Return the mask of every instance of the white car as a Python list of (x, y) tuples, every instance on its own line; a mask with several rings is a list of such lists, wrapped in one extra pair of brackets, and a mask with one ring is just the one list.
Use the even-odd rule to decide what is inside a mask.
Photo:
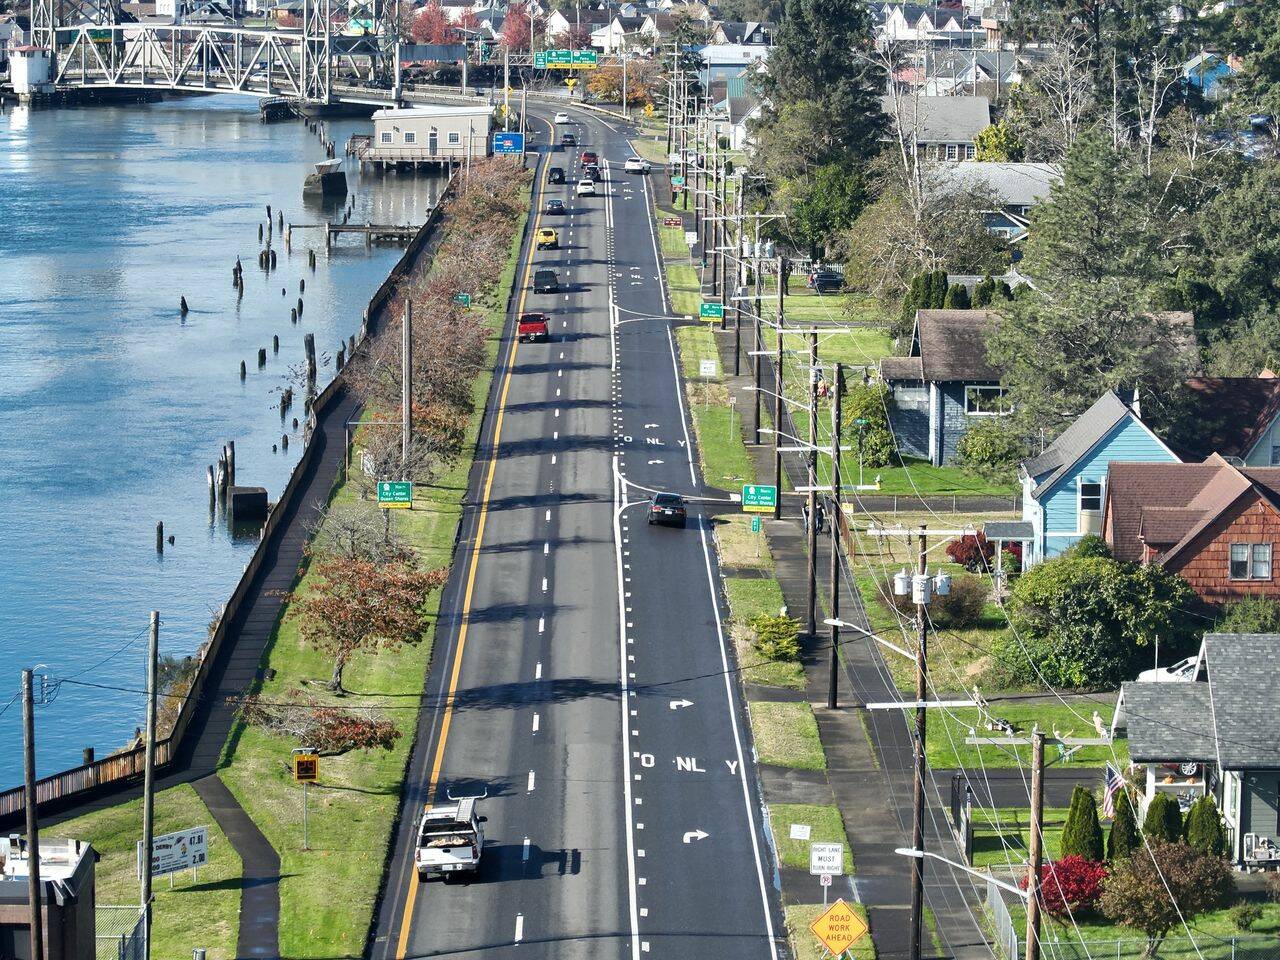
[(557, 124), (568, 124), (572, 122), (570, 116), (565, 112), (560, 112), (555, 115), (554, 122)]
[(624, 163), (624, 171), (630, 173), (648, 173), (651, 168), (650, 161), (639, 157), (630, 157)]
[(596, 193), (595, 182), (590, 179), (581, 179), (577, 185), (576, 192), (578, 196), (594, 196)]
[(1139, 682), (1186, 682), (1194, 679), (1198, 657), (1193, 656), (1166, 667), (1157, 667), (1142, 671), (1138, 676)]

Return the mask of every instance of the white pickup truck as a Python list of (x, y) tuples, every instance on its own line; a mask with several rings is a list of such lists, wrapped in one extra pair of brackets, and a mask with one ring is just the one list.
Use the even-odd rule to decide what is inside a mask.
[(415, 858), (419, 879), (425, 881), (433, 874), (445, 875), (456, 872), (475, 872), (478, 868), (484, 845), (482, 818), (477, 815), (476, 808), (477, 797), (466, 797), (448, 805), (431, 807), (425, 810), (419, 824)]

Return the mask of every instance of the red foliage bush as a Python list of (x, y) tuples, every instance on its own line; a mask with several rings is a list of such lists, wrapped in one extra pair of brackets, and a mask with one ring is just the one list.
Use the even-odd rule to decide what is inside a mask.
[[(1040, 883), (1040, 897), (1044, 910), (1052, 916), (1061, 919), (1092, 910), (1101, 896), (1107, 871), (1104, 865), (1073, 854), (1054, 862), (1042, 864)], [(1024, 890), (1027, 885), (1025, 876), (1019, 883)]]
[(946, 549), (947, 556), (954, 562), (964, 566), (966, 570), (973, 572), (985, 571), (992, 568), (995, 554), (995, 544), (987, 540), (982, 530), (972, 534), (967, 534), (951, 542)]

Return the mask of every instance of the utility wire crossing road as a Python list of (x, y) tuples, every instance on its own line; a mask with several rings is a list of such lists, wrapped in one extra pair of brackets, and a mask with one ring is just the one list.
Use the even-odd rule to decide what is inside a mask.
[[(421, 716), (388, 885), (381, 904), (374, 953), (377, 960), (467, 956), (778, 958), (782, 931), (773, 862), (722, 619), (719, 572), (706, 518), (692, 508), (686, 529), (651, 527), (645, 521), (649, 490), (699, 495), (701, 488), (682, 395), (647, 176), (622, 172), (630, 142), (608, 122), (574, 110), (578, 147), (539, 151), (530, 237), (546, 226), (559, 231), (558, 248), (524, 251), (516, 310), (550, 315), (550, 342), (518, 344), (508, 335), (499, 359), (496, 396), (471, 479), (472, 495), (450, 584), (446, 587), (429, 691), (442, 708)], [(424, 805), (484, 792), (485, 849), (478, 875), (459, 881), (418, 882), (412, 861), (416, 822)], [(604, 178), (593, 197), (576, 195), (582, 147), (598, 152)], [(535, 294), (531, 284), (534, 268), (557, 271), (560, 290)], [(567, 168), (564, 186), (545, 183), (549, 164)], [(562, 216), (540, 212), (553, 195), (566, 203)], [(553, 145), (560, 132), (543, 119)]]

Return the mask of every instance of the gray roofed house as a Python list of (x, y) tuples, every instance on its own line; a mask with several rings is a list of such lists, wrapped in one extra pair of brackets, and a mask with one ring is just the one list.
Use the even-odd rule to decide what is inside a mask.
[(974, 141), (978, 134), (990, 125), (990, 102), (986, 96), (921, 96), (897, 94), (883, 96), (880, 101), (883, 112), (896, 120), (905, 137), (914, 145), (914, 149), (929, 158), (941, 160), (972, 160), (976, 152)]
[(1021, 241), (1027, 234), (1031, 209), (1047, 197), (1055, 184), (1061, 181), (1061, 166), (1050, 163), (967, 161), (956, 163), (939, 164), (932, 172), (934, 180), (932, 186), (934, 190), (976, 188), (991, 192), (1000, 204), (985, 214), (988, 230), (1014, 243)]
[(1183, 680), (1129, 682), (1122, 685), (1112, 730), (1126, 733), (1131, 760), (1145, 772), (1145, 789), (1138, 800), (1143, 811), (1157, 792), (1171, 793), (1184, 805), (1207, 793), (1213, 795), (1228, 827), (1228, 856), (1240, 866), (1274, 865), (1280, 858), (1280, 682), (1280, 673), (1272, 667), (1280, 657), (1280, 634), (1206, 634), (1192, 672)]
[(1008, 414), (998, 372), (986, 357), (986, 337), (995, 315), (985, 310), (918, 310), (908, 355), (882, 359), (879, 373), (890, 389), (889, 421), (902, 454), (928, 459), (935, 467), (954, 461), (958, 442), (975, 418)]

